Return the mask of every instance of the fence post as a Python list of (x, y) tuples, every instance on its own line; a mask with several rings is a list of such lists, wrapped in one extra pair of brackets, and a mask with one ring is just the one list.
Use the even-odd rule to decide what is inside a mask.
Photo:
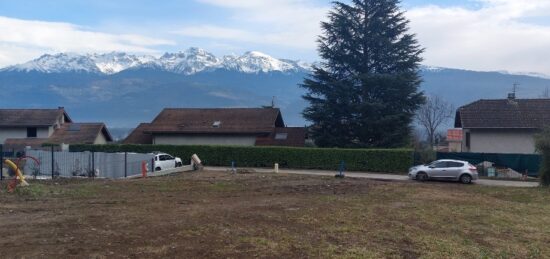
[(53, 181), (54, 177), (55, 165), (54, 161), (55, 163), (54, 156), (54, 147), (52, 144), (51, 149), (51, 176)]
[(125, 152), (124, 155), (124, 177), (127, 178), (127, 152)]
[(95, 152), (93, 151), (91, 151), (92, 165), (92, 174), (94, 178), (96, 177), (95, 162)]
[(4, 160), (3, 153), (4, 155), (3, 150), (3, 146), (4, 145), (0, 144), (0, 181), (4, 180), (3, 179), (3, 162)]
[(155, 158), (153, 157), (151, 160), (151, 173), (155, 172), (154, 167)]

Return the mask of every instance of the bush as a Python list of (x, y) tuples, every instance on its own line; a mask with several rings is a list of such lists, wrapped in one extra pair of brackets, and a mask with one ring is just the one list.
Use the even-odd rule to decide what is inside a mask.
[(424, 149), (416, 150), (415, 152), (414, 159), (414, 163), (415, 165), (422, 164), (427, 164), (437, 159), (437, 152), (432, 149), (426, 148)]
[(539, 172), (540, 181), (542, 186), (549, 187), (550, 185), (550, 128), (545, 128), (543, 131), (535, 136), (535, 143), (537, 151), (541, 153), (542, 159), (541, 166)]
[(75, 152), (84, 151), (107, 152), (126, 152), (147, 153), (155, 151), (165, 152), (185, 159), (190, 158), (193, 154), (197, 154), (206, 166), (229, 166), (233, 160), (238, 167), (272, 167), (275, 163), (279, 163), (280, 168), (337, 170), (341, 161), (346, 161), (346, 170), (355, 171), (388, 172), (406, 172), (413, 162), (413, 151), (406, 149), (332, 149), (310, 148), (272, 147), (250, 147), (228, 146), (182, 146), (160, 145), (70, 145), (70, 151)]

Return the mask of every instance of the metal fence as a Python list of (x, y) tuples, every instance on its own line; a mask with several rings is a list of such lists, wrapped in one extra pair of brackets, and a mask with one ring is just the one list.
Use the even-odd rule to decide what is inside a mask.
[[(18, 153), (19, 157), (24, 156), (28, 158), (20, 161), (19, 165), (25, 175), (32, 178), (49, 178), (64, 177), (68, 178), (75, 177), (95, 177), (116, 179), (129, 177), (142, 174), (142, 165), (146, 162), (148, 171), (153, 171), (151, 168), (153, 164), (154, 154), (124, 153), (83, 152), (55, 151), (53, 147), (50, 151), (42, 150), (28, 150)], [(15, 163), (19, 159), (15, 157), (6, 157), (0, 148), (0, 159), (7, 158)], [(13, 177), (13, 173), (9, 169), (1, 177)]]
[(439, 152), (437, 155), (437, 159), (452, 159), (463, 160), (475, 165), (486, 161), (491, 162), (496, 166), (511, 168), (519, 173), (528, 175), (534, 177), (538, 177), (538, 173), (541, 165), (541, 156), (537, 154), (503, 154), (481, 153), (443, 153)]

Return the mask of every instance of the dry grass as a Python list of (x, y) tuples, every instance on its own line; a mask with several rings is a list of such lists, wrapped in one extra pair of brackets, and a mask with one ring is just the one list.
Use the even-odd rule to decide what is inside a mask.
[(19, 190), (17, 194), (0, 193), (0, 249), (3, 257), (154, 257), (228, 257), (235, 258), (260, 257), (283, 258), (287, 257), (396, 258), (541, 258), (550, 254), (550, 191), (543, 189), (527, 189), (463, 185), (452, 183), (405, 183), (352, 179), (339, 180), (327, 177), (263, 174), (232, 174), (204, 172), (162, 178), (119, 181), (98, 180), (92, 181), (65, 181), (54, 183), (33, 182), (30, 188)]

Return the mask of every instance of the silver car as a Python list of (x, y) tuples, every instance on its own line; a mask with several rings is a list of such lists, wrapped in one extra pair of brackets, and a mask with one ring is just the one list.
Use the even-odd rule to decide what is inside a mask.
[(455, 160), (437, 160), (429, 164), (411, 167), (409, 170), (409, 178), (415, 180), (424, 181), (432, 179), (437, 180), (444, 180), (459, 181), (465, 184), (468, 184), (478, 179), (478, 175), (477, 168), (471, 164), (465, 161)]

